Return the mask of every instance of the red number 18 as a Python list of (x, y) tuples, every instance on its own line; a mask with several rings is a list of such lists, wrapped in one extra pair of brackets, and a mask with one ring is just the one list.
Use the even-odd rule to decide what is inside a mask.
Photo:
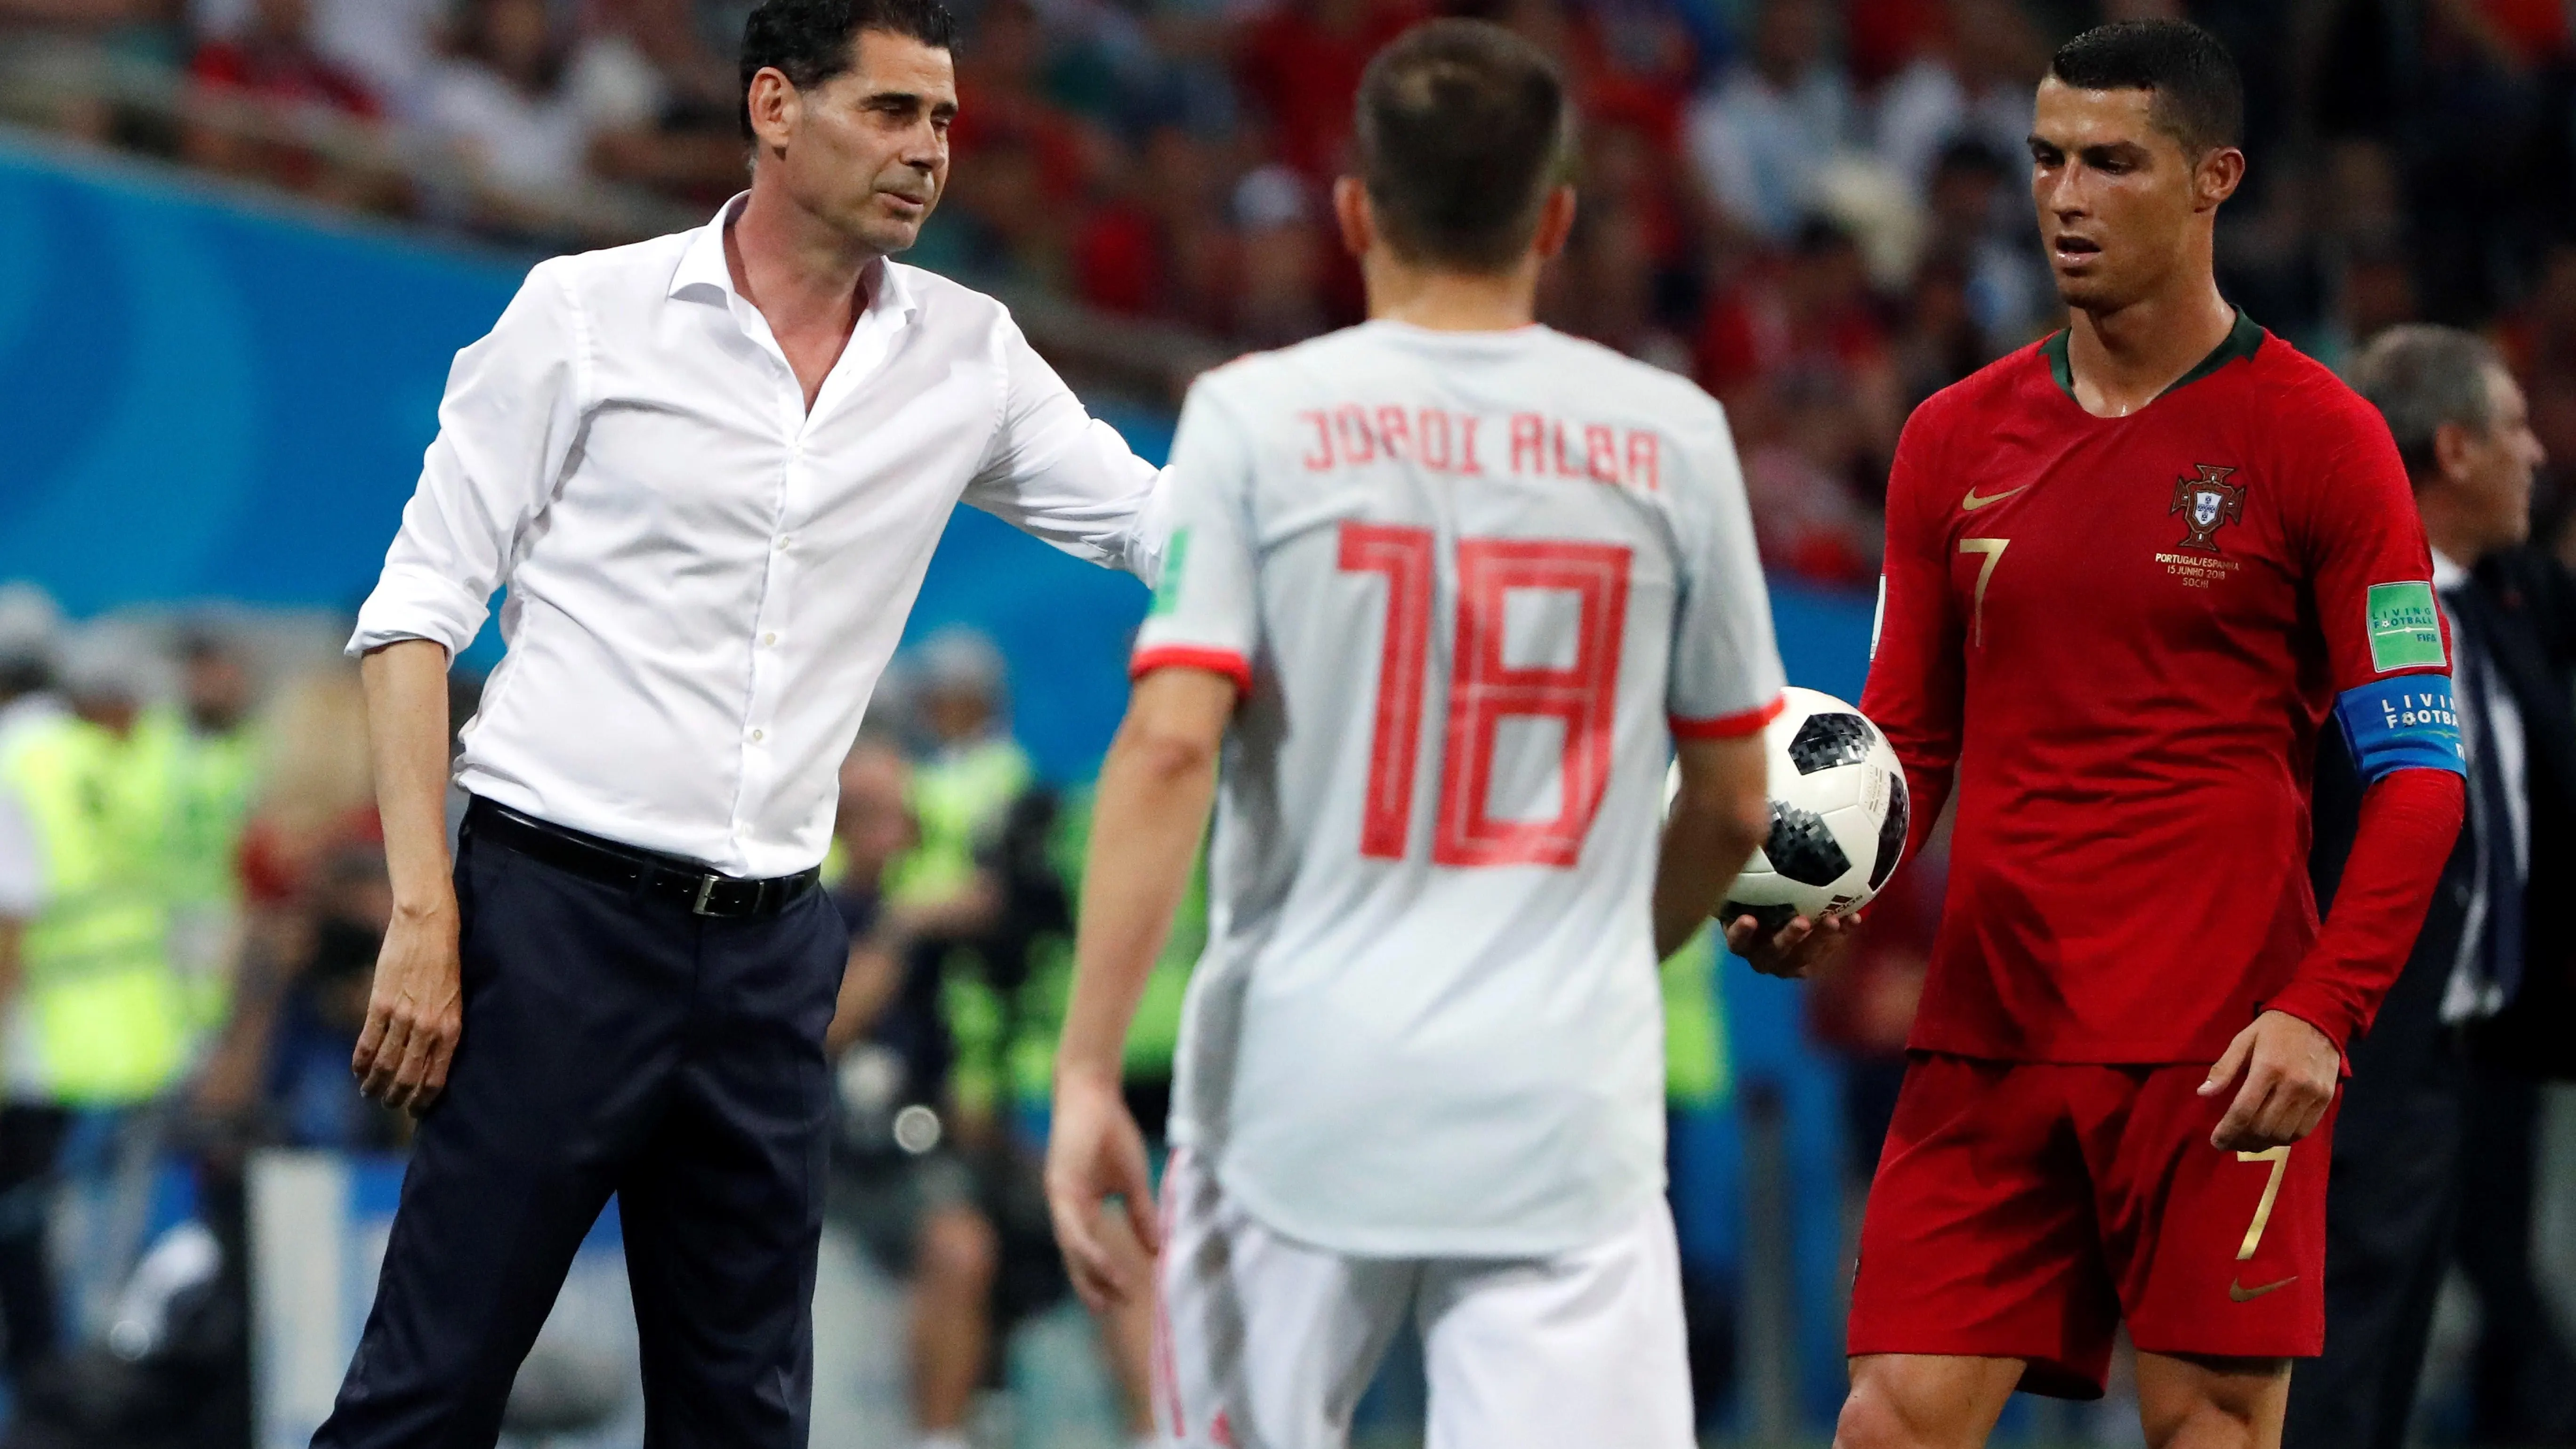
[[(1433, 857), (1439, 865), (1464, 867), (1522, 864), (1568, 867), (1575, 863), (1608, 781), (1631, 554), (1624, 546), (1568, 541), (1466, 539), (1457, 543), (1458, 606)], [(1340, 569), (1385, 575), (1388, 596), (1360, 852), (1368, 858), (1401, 859), (1407, 847), (1430, 637), (1435, 545), (1431, 529), (1345, 522), (1340, 529)], [(1498, 723), (1509, 717), (1555, 718), (1563, 722), (1560, 811), (1552, 820), (1497, 820), (1489, 814), (1490, 779)], [(1570, 666), (1516, 667), (1505, 662), (1505, 600), (1513, 590), (1563, 591), (1577, 595), (1579, 643)]]

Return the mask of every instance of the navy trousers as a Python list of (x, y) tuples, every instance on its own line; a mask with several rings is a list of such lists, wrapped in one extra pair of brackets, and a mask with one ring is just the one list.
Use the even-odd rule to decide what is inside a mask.
[(463, 1030), (444, 1096), (420, 1123), (372, 1312), (332, 1415), (313, 1439), (315, 1449), (488, 1449), (496, 1440), (508, 1392), (581, 1243), (612, 1193), (618, 1196), (641, 1353), (651, 1449), (800, 1449), (807, 1443), (812, 1377), (811, 1310), (826, 1172), (829, 1075), (821, 1046), (847, 956), (847, 933), (824, 892), (811, 890), (773, 916), (732, 920), (694, 916), (684, 906), (599, 884), (474, 837), (469, 825), (456, 860), (462, 927)]

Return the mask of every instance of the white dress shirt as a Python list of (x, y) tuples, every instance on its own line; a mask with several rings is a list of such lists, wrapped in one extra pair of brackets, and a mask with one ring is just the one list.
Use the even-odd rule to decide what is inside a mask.
[(548, 821), (754, 878), (799, 872), (823, 859), (836, 801), (836, 775), (956, 502), (980, 507), (1074, 555), (1155, 578), (1162, 542), (1152, 515), (1157, 472), (1088, 414), (995, 301), (930, 273), (884, 261), (869, 269), (868, 304), (808, 413), (800, 385), (760, 312), (732, 286), (722, 236), (740, 198), (700, 230), (539, 264), (488, 336), (457, 354), (418, 487), (349, 646), (352, 654), (410, 637), (461, 650), (481, 628), (493, 590), (509, 587), (500, 625), (508, 648), (464, 734), (457, 779), (469, 791)]

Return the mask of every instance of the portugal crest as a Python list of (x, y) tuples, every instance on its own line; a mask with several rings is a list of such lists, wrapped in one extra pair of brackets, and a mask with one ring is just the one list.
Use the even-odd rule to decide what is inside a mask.
[(2185, 516), (2187, 534), (2176, 547), (2212, 554), (2222, 552), (2212, 540), (2216, 532), (2227, 523), (2241, 522), (2245, 487), (2225, 482), (2236, 468), (2196, 463), (2197, 476), (2178, 478), (2169, 512)]

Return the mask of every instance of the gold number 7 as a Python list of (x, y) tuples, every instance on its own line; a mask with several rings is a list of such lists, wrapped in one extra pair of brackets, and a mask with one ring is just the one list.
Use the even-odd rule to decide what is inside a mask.
[(1984, 554), (1984, 561), (1980, 566), (1973, 593), (1974, 642), (1982, 648), (1982, 610), (1989, 582), (2010, 541), (2006, 538), (1961, 538), (1957, 547), (1962, 554)]
[(2251, 1259), (2255, 1254), (2274, 1208), (2288, 1163), (2291, 1145), (2285, 1144), (2259, 1152), (2240, 1151), (2235, 1155), (2240, 1162), (2269, 1161), (2272, 1165), (2270, 1175), (2236, 1258), (2241, 1262)]

